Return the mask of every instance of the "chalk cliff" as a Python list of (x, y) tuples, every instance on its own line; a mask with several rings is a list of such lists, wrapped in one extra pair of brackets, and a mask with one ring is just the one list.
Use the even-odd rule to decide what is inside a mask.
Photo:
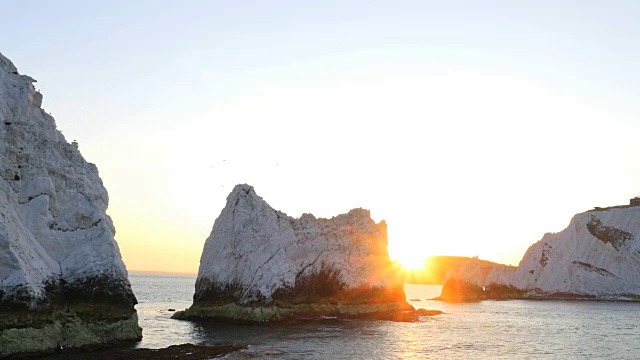
[(141, 338), (134, 306), (136, 302), (114, 236), (115, 230), (110, 218), (106, 214), (108, 197), (95, 165), (85, 161), (78, 149), (77, 143), (70, 144), (56, 128), (55, 120), (41, 108), (42, 95), (33, 88), (35, 80), (25, 75), (20, 75), (14, 65), (0, 53), (0, 357), (16, 353), (49, 351), (61, 347), (76, 347)]
[(315, 218), (312, 214), (304, 214), (297, 219), (275, 210), (256, 194), (250, 185), (237, 185), (228, 197), (226, 205), (215, 222), (211, 233), (206, 241), (201, 259), (193, 305), (185, 311), (176, 314), (175, 318), (213, 318), (240, 321), (265, 321), (317, 316), (374, 317), (392, 318), (400, 312), (414, 310), (406, 301), (401, 274), (393, 269), (388, 253), (386, 223), (374, 223), (368, 210), (356, 209), (330, 219)]
[(567, 228), (558, 233), (547, 233), (527, 250), (518, 267), (495, 266), (488, 268), (483, 268), (470, 264), (451, 271), (443, 288), (442, 298), (446, 300), (471, 300), (487, 298), (579, 298), (610, 300), (640, 300), (640, 206), (620, 206), (609, 208), (600, 208), (575, 215)]

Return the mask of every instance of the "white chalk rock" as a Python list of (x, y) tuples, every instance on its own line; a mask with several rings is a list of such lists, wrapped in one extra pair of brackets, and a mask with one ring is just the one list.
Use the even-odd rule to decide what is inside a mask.
[(491, 298), (510, 297), (520, 291), (516, 297), (620, 299), (633, 300), (640, 300), (640, 206), (620, 206), (593, 210), (575, 215), (567, 228), (558, 233), (549, 233), (529, 248), (517, 268), (496, 267), (484, 272), (468, 267), (457, 269), (449, 274), (448, 280), (462, 281), (474, 286), (483, 286), (487, 289), (511, 289), (506, 297), (500, 290), (486, 297)]
[[(104, 318), (129, 318), (134, 333), (125, 333), (121, 338), (140, 338), (140, 333), (135, 316), (135, 298), (132, 293), (124, 264), (114, 237), (115, 229), (107, 213), (108, 196), (95, 165), (86, 162), (76, 147), (68, 143), (56, 127), (54, 119), (40, 108), (43, 96), (34, 89), (32, 78), (19, 74), (16, 68), (7, 58), (0, 54), (0, 313), (32, 312), (30, 317), (49, 317), (59, 303), (68, 303), (71, 312), (76, 305), (76, 314), (82, 323), (83, 306), (99, 304), (110, 312)], [(0, 356), (14, 352), (47, 350), (49, 345), (78, 346), (110, 341), (98, 335), (79, 341), (65, 338), (61, 333), (49, 332), (59, 337), (54, 341), (42, 340), (36, 349), (23, 348), (12, 340), (17, 331), (0, 320)], [(29, 324), (21, 323), (22, 327), (29, 328)]]
[[(303, 312), (334, 313), (348, 310), (309, 308), (310, 304), (331, 303), (357, 307), (359, 312), (375, 312), (382, 309), (380, 303), (392, 308), (407, 308), (401, 276), (394, 271), (388, 254), (386, 224), (382, 222), (376, 224), (371, 218), (368, 210), (356, 209), (330, 219), (319, 219), (310, 214), (303, 214), (298, 220), (273, 209), (247, 185), (237, 185), (228, 197), (226, 205), (215, 222), (210, 236), (206, 241), (202, 255), (191, 314), (198, 308), (217, 308), (232, 305), (241, 308), (262, 308), (259, 316), (228, 314), (216, 311), (210, 316), (252, 321), (294, 316)], [(377, 305), (365, 310), (362, 305), (368, 303)], [(302, 304), (306, 306), (304, 311), (294, 307)]]

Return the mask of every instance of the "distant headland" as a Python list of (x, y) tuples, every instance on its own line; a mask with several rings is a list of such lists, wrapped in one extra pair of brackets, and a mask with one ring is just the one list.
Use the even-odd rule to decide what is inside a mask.
[(578, 299), (632, 301), (640, 301), (640, 218), (640, 197), (630, 198), (629, 205), (613, 206), (603, 208), (599, 207), (574, 215), (567, 228), (557, 233), (547, 233), (527, 250), (518, 267), (486, 266), (477, 261), (467, 263), (452, 269), (444, 283), (441, 299), (448, 301), (471, 301), (487, 299)]

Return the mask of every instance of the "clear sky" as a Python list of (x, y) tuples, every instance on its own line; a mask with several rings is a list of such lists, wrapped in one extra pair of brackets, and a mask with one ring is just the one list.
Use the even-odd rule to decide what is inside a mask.
[(123, 258), (129, 269), (196, 272), (204, 242), (234, 183), (250, 183), (270, 205), (295, 217), (305, 212), (328, 218), (358, 206), (371, 209), (374, 219), (388, 221), (391, 257), (416, 263), (430, 255), (465, 255), (516, 265), (528, 246), (547, 233), (563, 230), (573, 214), (599, 206), (622, 204), (640, 193), (640, 1), (404, 1), (332, 1), (314, 2), (284, 1), (7, 1), (0, 2), (0, 50), (24, 73), (36, 78), (44, 97), (43, 107), (50, 112), (69, 141), (76, 139), (85, 158), (97, 164), (110, 196), (110, 208)]

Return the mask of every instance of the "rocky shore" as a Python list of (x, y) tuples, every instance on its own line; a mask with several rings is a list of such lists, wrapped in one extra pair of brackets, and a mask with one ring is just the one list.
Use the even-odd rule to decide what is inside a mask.
[[(186, 343), (188, 344), (173, 345), (166, 348), (155, 349), (141, 348), (133, 349), (129, 348), (125, 349), (97, 349), (91, 352), (80, 352), (76, 350), (61, 350), (58, 354), (39, 358), (45, 360), (161, 360), (176, 359), (205, 360), (222, 357), (232, 352), (247, 349), (246, 345), (201, 345)], [(12, 357), (14, 359), (24, 359), (28, 357), (24, 356)]]
[(338, 304), (321, 305), (311, 304), (282, 308), (277, 306), (271, 307), (248, 308), (235, 305), (212, 307), (193, 306), (187, 310), (177, 312), (172, 318), (182, 320), (209, 321), (220, 321), (242, 323), (273, 322), (283, 322), (287, 323), (294, 322), (316, 321), (328, 318), (381, 320), (400, 322), (417, 322), (421, 316), (435, 316), (443, 313), (438, 310), (416, 309), (412, 306), (383, 306), (377, 307), (369, 305), (355, 305), (351, 306)]

